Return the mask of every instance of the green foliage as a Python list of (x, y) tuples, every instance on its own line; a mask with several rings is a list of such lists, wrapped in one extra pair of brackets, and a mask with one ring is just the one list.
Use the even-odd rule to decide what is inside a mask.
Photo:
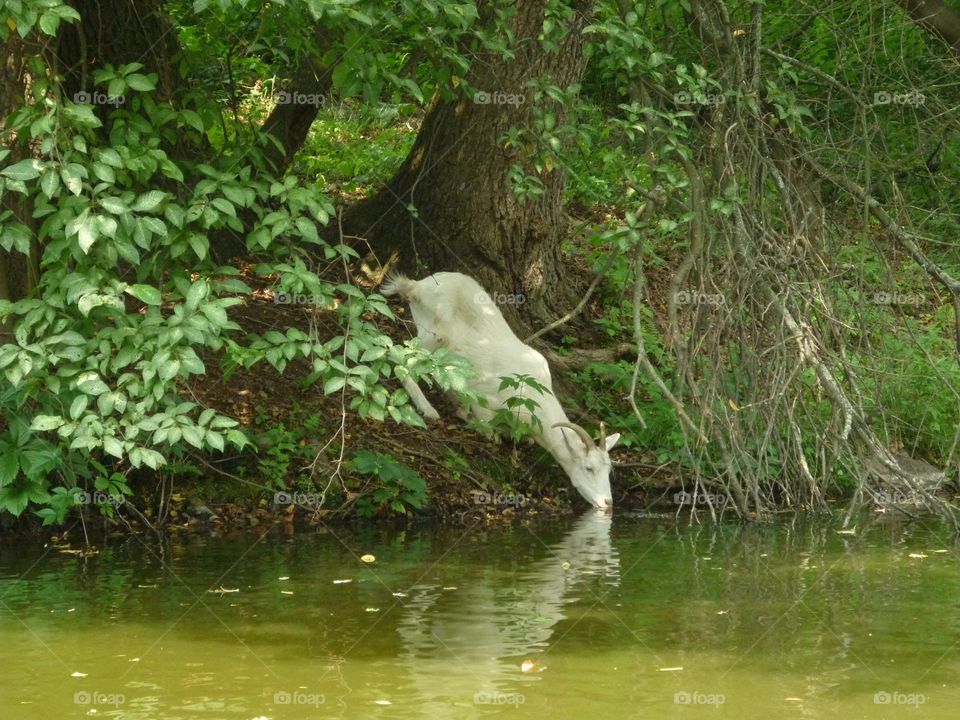
[(328, 190), (351, 194), (367, 192), (387, 182), (402, 163), (413, 144), (415, 133), (408, 121), (415, 109), (412, 105), (391, 105), (381, 104), (371, 107), (355, 103), (344, 103), (333, 107), (322, 107), (294, 167), (295, 172), (300, 176), (317, 179), (318, 186)]
[[(281, 372), (293, 357), (306, 357), (312, 365), (311, 377), (327, 394), (349, 393), (351, 407), (365, 417), (423, 425), (404, 392), (387, 390), (386, 379), (428, 375), (444, 388), (463, 388), (465, 372), (460, 361), (411, 345), (395, 346), (371, 320), (376, 314), (393, 318), (382, 297), (320, 278), (307, 261), (308, 252), (330, 261), (357, 258), (350, 248), (325, 241), (318, 230), (333, 214), (332, 201), (315, 186), (304, 186), (295, 176), (273, 177), (263, 151), (274, 141), (239, 121), (223, 117), (218, 94), (188, 90), (174, 100), (155, 96), (157, 77), (138, 63), (101, 67), (92, 74), (92, 92), (70, 100), (59, 93), (41, 55), (31, 58), (32, 98), (7, 117), (5, 129), (29, 156), (0, 168), (0, 195), (8, 207), (29, 206), (29, 219), (6, 209), (0, 213), (0, 248), (39, 259), (40, 275), (30, 295), (15, 302), (0, 299), (0, 322), (13, 330), (13, 341), (0, 346), (0, 372), (8, 384), (0, 395), (0, 510), (19, 514), (34, 502), (45, 522), (62, 521), (78, 481), (95, 477), (98, 465), (125, 474), (136, 469), (157, 470), (187, 447), (199, 452), (218, 452), (250, 443), (235, 420), (194, 401), (184, 390), (207, 373), (209, 358), (221, 356), (234, 366), (267, 361)], [(265, 49), (273, 33), (290, 30), (291, 54), (274, 61), (291, 62), (311, 48), (310, 23), (321, 17), (344, 30), (343, 43), (356, 43), (348, 27), (372, 22), (371, 11), (394, 30), (370, 35), (370, 42), (394, 43), (407, 32), (421, 36), (443, 55), (472, 24), (470, 5), (443, 16), (449, 35), (426, 33), (426, 18), (441, 11), (408, 1), (410, 17), (373, 3), (353, 6), (316, 2), (296, 6), (270, 5), (254, 45)], [(276, 279), (276, 292), (313, 295), (315, 304), (329, 311), (341, 334), (320, 339), (295, 329), (253, 335), (230, 318), (252, 293), (237, 269), (215, 261), (214, 246), (237, 237), (260, 261), (254, 273)], [(355, 92), (369, 98), (387, 86), (422, 98), (418, 84), (395, 73), (400, 57), (381, 58), (373, 65), (358, 49), (343, 57), (334, 81), (342, 93)], [(12, 24), (22, 36), (34, 29), (52, 36), (60, 20), (77, 19), (75, 10), (50, 0), (6, 4)], [(224, 4), (193, 3), (191, 20), (180, 27), (184, 37), (193, 37), (183, 62), (197, 62), (214, 21), (201, 33), (193, 23), (208, 11), (232, 24), (247, 22), (230, 15), (239, 11), (260, 13), (261, 3)], [(269, 471), (277, 482), (288, 449), (276, 450)], [(114, 100), (104, 107), (86, 103), (98, 93)], [(362, 62), (366, 66), (359, 85), (349, 70)], [(205, 52), (229, 51), (218, 38)], [(2, 149), (0, 163), (12, 153)]]
[(529, 375), (517, 373), (510, 376), (501, 376), (498, 390), (502, 392), (508, 389), (513, 389), (517, 393), (506, 399), (504, 407), (497, 410), (491, 420), (483, 425), (484, 432), (493, 432), (508, 437), (515, 442), (534, 433), (543, 433), (543, 423), (537, 415), (540, 404), (531, 395), (552, 395), (551, 390)]
[(387, 513), (403, 515), (422, 508), (427, 501), (427, 492), (425, 480), (415, 471), (399, 462), (389, 454), (365, 450), (361, 450), (355, 454), (348, 464), (349, 468), (356, 474), (374, 477), (379, 484), (373, 491), (360, 497), (357, 502), (358, 514), (364, 517)]

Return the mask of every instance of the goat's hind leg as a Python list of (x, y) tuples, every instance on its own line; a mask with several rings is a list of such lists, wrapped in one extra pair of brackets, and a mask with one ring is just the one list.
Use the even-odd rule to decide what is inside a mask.
[(420, 413), (429, 421), (438, 421), (440, 418), (439, 414), (426, 397), (418, 385), (412, 378), (408, 376), (402, 382), (413, 403)]

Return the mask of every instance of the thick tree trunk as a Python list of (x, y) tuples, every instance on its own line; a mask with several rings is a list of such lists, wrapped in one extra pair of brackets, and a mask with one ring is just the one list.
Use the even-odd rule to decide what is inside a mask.
[(167, 99), (171, 98), (177, 82), (173, 56), (179, 51), (176, 32), (167, 18), (162, 0), (73, 0), (72, 5), (81, 16), (80, 22), (65, 25), (58, 35), (58, 49), (59, 71), (63, 76), (63, 88), (66, 96), (72, 100), (78, 92), (91, 92), (93, 88), (92, 71), (109, 63), (115, 66), (131, 63), (142, 63), (148, 72), (158, 73), (158, 96)]
[[(26, 144), (4, 131), (7, 117), (26, 103), (31, 79), (27, 70), (27, 61), (30, 55), (39, 51), (39, 47), (11, 32), (10, 37), (3, 47), (2, 64), (0, 68), (0, 135), (3, 139), (2, 147), (12, 150), (3, 163), (10, 166), (30, 156)], [(36, 242), (32, 240), (29, 255), (12, 248), (8, 251), (0, 246), (0, 300), (16, 301), (26, 296), (37, 283), (39, 269)], [(35, 222), (32, 216), (32, 204), (27, 197), (14, 193), (5, 193), (0, 205), (0, 211), (12, 211), (15, 220), (32, 230)], [(0, 344), (10, 340), (10, 328), (0, 324)]]
[(263, 125), (263, 130), (275, 136), (283, 145), (283, 153), (273, 145), (268, 146), (267, 156), (279, 176), (285, 172), (297, 151), (301, 148), (324, 100), (329, 97), (332, 87), (332, 72), (335, 66), (326, 66), (319, 60), (332, 43), (323, 27), (318, 27), (315, 34), (317, 47), (314, 52), (303, 57), (293, 76), (290, 88), (282, 93), (275, 107)]
[[(523, 316), (551, 319), (567, 301), (559, 248), (564, 230), (562, 207), (565, 177), (558, 169), (539, 173), (543, 194), (523, 202), (516, 197), (507, 178), (513, 165), (521, 165), (526, 175), (536, 175), (524, 145), (508, 145), (503, 140), (511, 128), (532, 129), (532, 91), (527, 81), (545, 76), (562, 89), (579, 81), (585, 68), (581, 34), (590, 4), (585, 2), (573, 18), (559, 50), (546, 53), (538, 37), (543, 33), (544, 0), (518, 3), (514, 24), (516, 56), (510, 60), (488, 52), (476, 56), (468, 76), (469, 85), (486, 94), (449, 100), (437, 99), (429, 110), (413, 148), (394, 178), (375, 196), (348, 209), (345, 215), (345, 232), (368, 240), (383, 262), (396, 250), (403, 268), (418, 276), (441, 270), (454, 270), (470, 274), (490, 291), (524, 298)], [(560, 124), (563, 120), (563, 107), (550, 107)]]
[(897, 4), (907, 11), (912, 19), (933, 34), (937, 36), (953, 49), (955, 53), (960, 54), (960, 8), (951, 6), (940, 0), (897, 0)]

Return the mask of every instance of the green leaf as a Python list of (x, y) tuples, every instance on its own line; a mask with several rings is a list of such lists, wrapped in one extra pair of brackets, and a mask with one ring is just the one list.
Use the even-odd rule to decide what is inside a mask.
[(107, 148), (100, 151), (99, 157), (102, 162), (115, 168), (119, 169), (123, 167), (123, 163), (121, 157), (117, 151), (111, 148)]
[(86, 409), (89, 402), (89, 396), (85, 395), (78, 395), (71, 405), (69, 415), (72, 420), (77, 420), (83, 413)]
[(0, 457), (0, 487), (4, 487), (15, 480), (19, 471), (19, 461), (17, 455), (12, 448), (8, 447)]
[(116, 176), (113, 168), (103, 163), (98, 162), (94, 162), (92, 168), (95, 175), (104, 182), (112, 184), (116, 182)]
[(56, 36), (58, 27), (60, 22), (60, 18), (51, 12), (47, 12), (40, 17), (39, 26), (42, 32), (50, 36)]
[(123, 444), (113, 436), (103, 436), (103, 446), (105, 452), (119, 459), (123, 457)]
[(36, 159), (27, 159), (3, 169), (0, 174), (14, 180), (27, 181), (39, 177), (43, 168), (43, 163)]
[(159, 306), (162, 301), (162, 296), (160, 290), (155, 287), (143, 284), (136, 284), (127, 287), (125, 291), (147, 305)]
[(324, 385), (324, 393), (328, 395), (339, 390), (345, 386), (346, 378), (342, 376), (334, 376), (326, 381)]
[(187, 293), (186, 300), (186, 307), (190, 310), (195, 310), (199, 304), (207, 295), (209, 291), (209, 287), (204, 279), (192, 284)]
[(208, 444), (215, 449), (222, 452), (224, 449), (224, 437), (218, 433), (208, 431), (205, 436)]
[(61, 168), (60, 174), (63, 181), (68, 190), (75, 195), (79, 196), (82, 191), (82, 176), (80, 172), (77, 168), (82, 167), (75, 164), (71, 164)]
[(49, 198), (53, 198), (59, 188), (60, 182), (60, 177), (55, 171), (46, 171), (43, 176), (40, 183), (42, 192)]
[(165, 199), (167, 193), (157, 190), (152, 190), (141, 195), (134, 204), (131, 209), (135, 212), (149, 212), (157, 208), (161, 202)]
[(200, 115), (194, 111), (190, 110), (183, 110), (181, 113), (181, 117), (186, 124), (200, 132), (204, 132), (204, 126)]
[(148, 92), (154, 90), (156, 86), (154, 79), (151, 76), (135, 73), (125, 77), (126, 82), (132, 89), (143, 92)]
[(92, 216), (87, 216), (79, 227), (78, 231), (79, 239), (79, 245), (82, 251), (86, 254), (97, 238), (99, 230), (99, 224), (96, 217)]
[(109, 392), (109, 388), (100, 378), (95, 372), (85, 372), (78, 376), (76, 382), (76, 387), (82, 392), (92, 395), (99, 395), (105, 392)]
[(118, 197), (104, 197), (99, 200), (101, 206), (109, 212), (116, 215), (121, 215), (129, 212), (129, 209), (125, 203)]
[(211, 201), (211, 205), (223, 213), (236, 218), (236, 212), (233, 204), (224, 198), (215, 198)]
[(58, 416), (44, 415), (38, 415), (33, 418), (30, 429), (37, 431), (47, 431), (56, 429), (63, 425), (65, 421), (62, 417)]
[(203, 444), (203, 431), (195, 426), (183, 426), (182, 431), (183, 437), (185, 441), (197, 448), (202, 448)]

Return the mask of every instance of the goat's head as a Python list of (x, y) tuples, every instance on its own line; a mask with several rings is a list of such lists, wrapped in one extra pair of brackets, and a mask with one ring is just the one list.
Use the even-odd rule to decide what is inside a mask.
[(611, 461), (608, 453), (616, 444), (620, 437), (619, 433), (606, 437), (605, 428), (601, 422), (601, 435), (599, 443), (595, 443), (587, 431), (579, 425), (562, 421), (551, 426), (561, 430), (570, 458), (565, 468), (573, 485), (586, 500), (596, 507), (610, 509), (613, 505), (610, 481)]

